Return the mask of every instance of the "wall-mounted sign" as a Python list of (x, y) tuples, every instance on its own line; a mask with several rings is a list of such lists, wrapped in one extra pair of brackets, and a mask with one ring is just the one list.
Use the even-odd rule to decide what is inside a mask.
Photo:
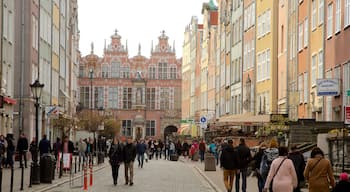
[(317, 79), (317, 96), (338, 96), (340, 93), (339, 79)]

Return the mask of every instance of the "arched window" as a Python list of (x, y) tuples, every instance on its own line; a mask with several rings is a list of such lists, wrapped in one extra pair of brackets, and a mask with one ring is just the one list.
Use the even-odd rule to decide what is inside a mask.
[(111, 66), (111, 77), (114, 78), (119, 78), (120, 66), (120, 62), (118, 61), (112, 61)]
[(159, 79), (167, 79), (168, 67), (167, 63), (165, 62), (160, 62), (158, 65), (158, 73)]

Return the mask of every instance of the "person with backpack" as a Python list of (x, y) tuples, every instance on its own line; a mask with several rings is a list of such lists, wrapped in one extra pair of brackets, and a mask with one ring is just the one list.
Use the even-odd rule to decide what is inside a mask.
[(271, 190), (269, 191), (282, 192), (293, 192), (293, 189), (297, 187), (297, 177), (294, 166), (292, 160), (288, 159), (287, 154), (288, 156), (288, 148), (286, 147), (279, 147), (278, 151), (279, 155), (279, 157), (274, 160), (273, 161), (271, 165), (270, 171), (269, 171), (264, 188), (264, 192), (267, 192), (269, 188)]
[(264, 186), (273, 160), (277, 158), (278, 158), (279, 153), (277, 148), (278, 146), (276, 139), (272, 138), (270, 141), (269, 148), (265, 149), (264, 152), (261, 162), (260, 169), (260, 173), (263, 180)]
[(217, 147), (217, 146), (213, 140), (209, 145), (208, 148), (210, 153), (213, 154), (216, 160), (216, 164), (218, 160)]
[(238, 157), (238, 167), (236, 175), (236, 179), (235, 184), (236, 192), (239, 192), (240, 184), (240, 175), (242, 175), (242, 192), (246, 192), (247, 180), (247, 171), (248, 165), (250, 162), (252, 158), (250, 150), (245, 143), (245, 139), (244, 138), (240, 138), (240, 143), (237, 147)]
[(294, 165), (295, 170), (297, 175), (298, 180), (298, 184), (296, 188), (295, 187), (294, 192), (301, 192), (301, 184), (299, 184), (305, 180), (303, 174), (303, 172), (305, 168), (305, 163), (303, 154), (297, 150), (297, 146), (296, 145), (292, 145), (291, 147), (291, 151), (288, 156), (289, 159), (291, 159)]
[(238, 154), (237, 150), (233, 145), (233, 140), (229, 139), (228, 142), (227, 146), (223, 149), (220, 159), (220, 167), (223, 168), (224, 183), (227, 190), (227, 192), (231, 192), (233, 187), (233, 182), (237, 167), (238, 163)]

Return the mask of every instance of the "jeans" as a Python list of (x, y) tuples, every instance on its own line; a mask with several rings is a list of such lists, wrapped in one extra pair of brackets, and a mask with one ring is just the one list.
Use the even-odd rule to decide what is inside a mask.
[(27, 152), (25, 151), (19, 151), (19, 156), (20, 160), (19, 158), (20, 162), (20, 167), (24, 167), (23, 166), (22, 158), (24, 157), (24, 162), (26, 169), (27, 167), (27, 159), (26, 155), (27, 157)]
[(242, 192), (246, 192), (247, 176), (247, 168), (242, 168), (244, 169), (239, 169), (239, 171), (240, 172), (236, 173), (236, 184), (235, 182), (236, 186), (235, 184), (236, 190), (236, 192), (239, 192), (240, 182), (240, 175), (242, 175)]
[(265, 186), (265, 180), (260, 176), (262, 175), (257, 175), (257, 180), (258, 188), (259, 192), (263, 192), (264, 184)]
[(144, 159), (144, 153), (139, 153), (137, 154), (138, 164), (139, 168), (141, 165), (141, 169), (143, 167)]
[(205, 151), (201, 151), (200, 149), (199, 153), (200, 151), (200, 158), (201, 162), (204, 161), (204, 157)]
[(11, 166), (9, 167), (13, 167), (14, 162), (13, 159), (14, 151), (10, 150), (8, 150), (7, 153), (6, 165)]
[[(124, 169), (125, 173), (125, 179), (126, 183), (133, 183), (133, 164), (134, 162), (132, 161), (128, 163), (125, 162), (124, 164), (125, 170)], [(130, 171), (130, 175), (129, 173)]]
[(112, 168), (112, 172), (113, 182), (116, 186), (117, 182), (119, 169), (120, 165), (118, 164), (117, 165), (113, 165), (111, 166)]

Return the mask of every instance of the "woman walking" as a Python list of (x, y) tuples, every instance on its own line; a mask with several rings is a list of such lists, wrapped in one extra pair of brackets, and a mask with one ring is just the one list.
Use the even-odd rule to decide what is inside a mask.
[(311, 152), (311, 157), (308, 161), (305, 168), (304, 172), (304, 176), (307, 181), (308, 181), (309, 185), (309, 192), (328, 192), (330, 191), (330, 187), (334, 188), (335, 184), (335, 181), (330, 161), (324, 158), (324, 154), (322, 150), (320, 148), (316, 147)]
[(274, 192), (293, 192), (293, 189), (297, 187), (298, 182), (297, 181), (297, 177), (293, 163), (290, 159), (287, 158), (288, 152), (288, 148), (284, 147), (279, 147), (278, 152), (279, 150), (279, 157), (274, 160), (273, 161), (265, 184), (264, 191), (265, 192), (272, 188)]
[(120, 164), (122, 163), (124, 158), (123, 155), (123, 147), (122, 143), (120, 143), (117, 137), (115, 137), (112, 144), (111, 145), (109, 153), (110, 165), (111, 163), (113, 181), (114, 185), (117, 185), (117, 183), (119, 168)]

